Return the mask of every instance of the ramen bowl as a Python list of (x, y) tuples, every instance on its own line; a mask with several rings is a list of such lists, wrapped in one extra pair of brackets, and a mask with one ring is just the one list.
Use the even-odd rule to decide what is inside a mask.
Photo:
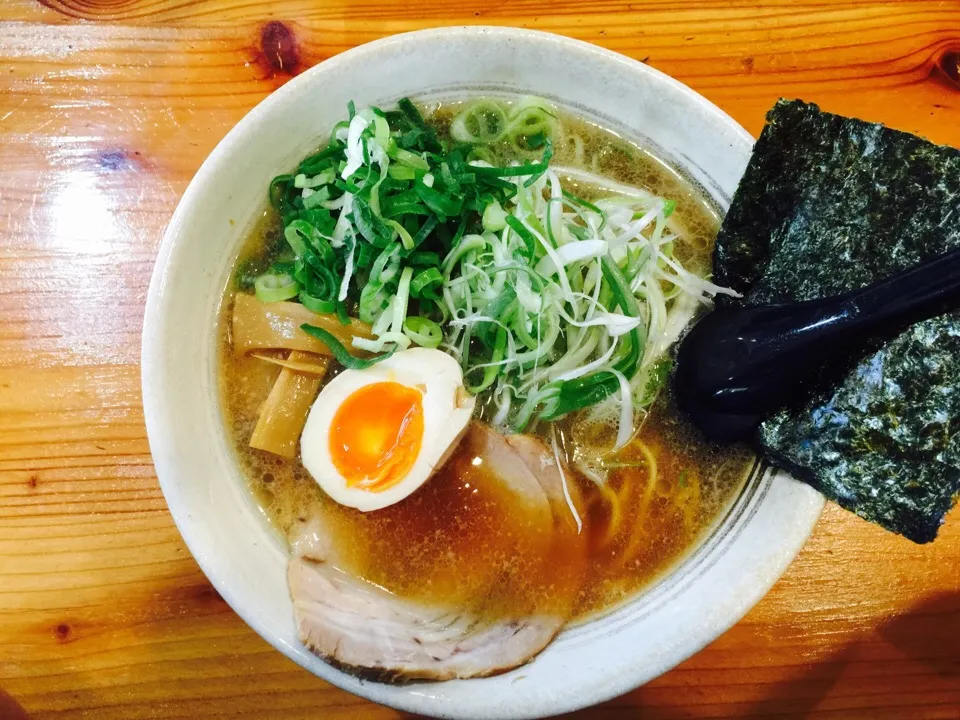
[(805, 542), (822, 509), (823, 499), (810, 488), (757, 462), (739, 494), (704, 539), (657, 582), (617, 609), (569, 627), (531, 663), (496, 677), (399, 686), (366, 681), (332, 667), (299, 644), (286, 578), (287, 548), (259, 511), (241, 475), (221, 416), (216, 375), (219, 307), (234, 257), (263, 208), (267, 184), (323, 141), (349, 101), (362, 105), (388, 105), (405, 95), (420, 100), (469, 94), (535, 94), (574, 114), (638, 141), (689, 179), (722, 210), (726, 209), (748, 160), (753, 140), (737, 123), (694, 91), (641, 63), (585, 43), (543, 33), (502, 28), (443, 28), (395, 36), (345, 52), (296, 77), (253, 109), (216, 147), (187, 189), (163, 239), (147, 299), (142, 354), (144, 408), (152, 453), (160, 483), (175, 521), (194, 557), (222, 597), (264, 639), (310, 672), (356, 695), (402, 710), (449, 718), (517, 718), (546, 716), (595, 704), (644, 684), (697, 652), (738, 621), (773, 585)]

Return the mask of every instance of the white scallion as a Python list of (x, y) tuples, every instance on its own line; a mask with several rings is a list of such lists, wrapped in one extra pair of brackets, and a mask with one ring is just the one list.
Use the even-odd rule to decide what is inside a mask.
[(565, 500), (577, 526), (578, 535), (582, 532), (583, 524), (570, 494), (566, 477), (560, 457), (559, 449), (556, 437), (556, 431), (555, 426), (551, 426), (551, 439), (554, 456), (560, 478)]
[(354, 336), (351, 342), (353, 346), (359, 349), (373, 353), (379, 353), (389, 349), (389, 345), (394, 345), (399, 349), (405, 349), (410, 346), (412, 340), (402, 333), (387, 332), (376, 339), (370, 339)]
[(349, 287), (349, 283), (353, 273), (356, 244), (356, 238), (352, 242), (346, 261), (344, 273), (339, 290), (338, 299), (341, 303), (346, 299)]
[(402, 325), (407, 313), (407, 307), (409, 299), (410, 285), (413, 273), (413, 268), (408, 266), (403, 269), (401, 273), (397, 293), (394, 300), (391, 328), (392, 334), (402, 334)]
[(363, 157), (363, 141), (362, 134), (370, 122), (358, 113), (351, 121), (347, 132), (345, 154), (346, 164), (341, 174), (342, 179), (347, 179), (363, 166), (364, 162)]
[(634, 431), (634, 423), (633, 400), (631, 387), (629, 381), (623, 373), (615, 369), (610, 371), (616, 376), (620, 386), (620, 401), (621, 405), (618, 432), (614, 449), (619, 449), (627, 444), (632, 436)]
[(557, 274), (558, 267), (563, 268), (573, 263), (605, 256), (609, 249), (609, 244), (601, 240), (586, 240), (568, 244), (560, 247), (539, 261), (534, 271), (545, 278)]

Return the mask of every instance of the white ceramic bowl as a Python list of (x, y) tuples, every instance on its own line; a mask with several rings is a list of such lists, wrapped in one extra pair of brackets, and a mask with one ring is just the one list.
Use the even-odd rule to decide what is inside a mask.
[(285, 578), (286, 552), (248, 496), (228, 443), (218, 404), (215, 376), (217, 315), (230, 264), (250, 224), (263, 208), (268, 181), (314, 149), (343, 115), (346, 103), (386, 105), (405, 95), (416, 99), (485, 92), (535, 94), (644, 142), (702, 186), (725, 209), (748, 160), (753, 140), (737, 123), (695, 92), (641, 63), (588, 44), (548, 34), (511, 29), (474, 27), (440, 29), (395, 36), (340, 54), (290, 81), (251, 111), (212, 152), (188, 188), (164, 236), (148, 295), (142, 350), (143, 400), (153, 460), (170, 510), (190, 550), (219, 593), (257, 633), (304, 668), (353, 693), (399, 709), (450, 718), (541, 717), (597, 703), (641, 685), (694, 654), (735, 623), (773, 585), (806, 540), (822, 508), (823, 499), (806, 485), (759, 469), (709, 538), (657, 585), (614, 613), (566, 631), (529, 665), (494, 678), (399, 687), (363, 681), (336, 670), (305, 650), (298, 642)]

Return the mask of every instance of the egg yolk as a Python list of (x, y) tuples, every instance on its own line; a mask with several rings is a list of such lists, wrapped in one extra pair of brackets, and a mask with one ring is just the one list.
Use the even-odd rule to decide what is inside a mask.
[(419, 454), (424, 430), (422, 394), (419, 390), (394, 382), (380, 382), (361, 387), (343, 401), (333, 417), (330, 434), (330, 452), (333, 464), (346, 481), (348, 487), (357, 487), (374, 492), (381, 492), (399, 483), (411, 469)]

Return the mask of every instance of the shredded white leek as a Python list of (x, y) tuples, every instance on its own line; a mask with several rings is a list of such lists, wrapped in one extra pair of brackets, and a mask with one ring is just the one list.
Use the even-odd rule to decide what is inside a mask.
[(585, 240), (559, 247), (554, 253), (549, 254), (538, 263), (535, 269), (537, 273), (545, 277), (550, 277), (558, 272), (557, 262), (559, 259), (560, 267), (564, 268), (572, 263), (602, 257), (607, 254), (610, 245), (604, 240)]
[(354, 263), (356, 242), (354, 241), (349, 251), (346, 261), (344, 273), (339, 290), (338, 296), (338, 300), (342, 302), (347, 296), (350, 280), (352, 276)]
[(360, 114), (354, 116), (349, 125), (346, 138), (346, 143), (345, 154), (347, 162), (341, 174), (342, 179), (347, 179), (363, 166), (364, 162), (363, 151), (363, 139), (361, 135), (370, 122)]
[[(685, 270), (672, 255), (672, 248), (683, 228), (676, 226), (667, 232), (672, 203), (642, 189), (626, 186), (562, 167), (548, 172), (527, 188), (524, 177), (515, 179), (517, 193), (507, 205), (486, 208), (483, 235), (466, 235), (443, 261), (443, 304), (450, 320), (445, 324), (445, 347), (454, 348), (466, 370), (477, 374), (492, 366), (500, 369), (492, 394), (493, 422), (521, 428), (534, 417), (535, 407), (556, 392), (555, 384), (609, 371), (616, 379), (619, 413), (618, 446), (630, 440), (638, 415), (652, 399), (638, 379), (650, 377), (646, 370), (660, 360), (701, 303), (709, 303), (715, 294), (731, 292)], [(611, 256), (626, 277), (640, 310), (630, 314), (611, 304), (610, 291), (599, 260)], [(506, 336), (501, 359), (470, 362), (470, 344), (482, 332), (490, 343), (493, 335), (483, 328), (500, 328)], [(639, 330), (645, 339), (640, 365), (629, 377), (616, 368), (624, 336)], [(562, 176), (596, 182), (595, 189), (613, 194), (592, 204), (584, 204), (564, 194)], [(526, 232), (521, 233), (504, 220), (511, 215)]]
[(629, 381), (623, 373), (615, 369), (610, 371), (616, 376), (619, 383), (620, 389), (620, 400), (621, 408), (617, 439), (615, 444), (614, 449), (618, 449), (624, 446), (630, 439), (634, 431), (633, 414), (633, 403), (632, 390)]
[(551, 439), (554, 456), (560, 478), (565, 500), (576, 523), (577, 527), (577, 533), (580, 534), (583, 526), (582, 521), (570, 495), (566, 477), (561, 460), (556, 435), (556, 430), (555, 426), (551, 426)]

